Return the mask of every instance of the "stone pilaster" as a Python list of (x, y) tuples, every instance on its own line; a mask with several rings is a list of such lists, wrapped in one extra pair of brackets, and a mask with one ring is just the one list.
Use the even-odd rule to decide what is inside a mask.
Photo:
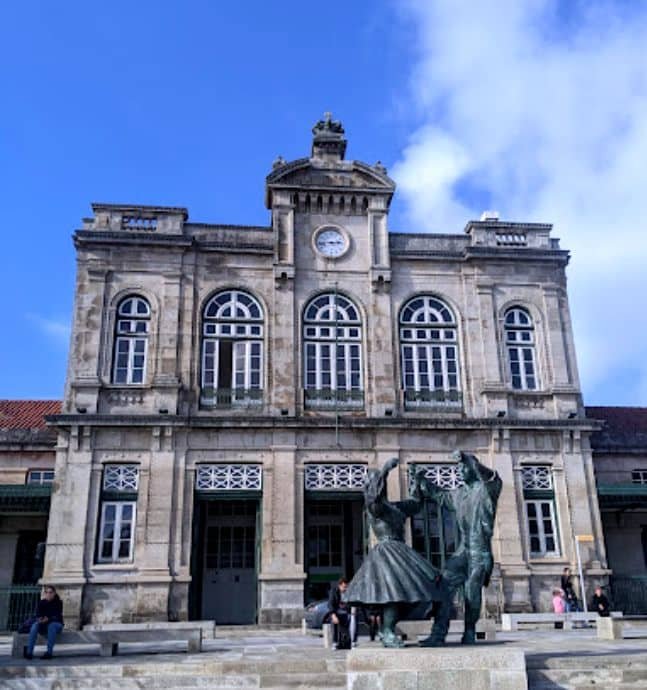
[(296, 524), (299, 513), (296, 498), (296, 444), (286, 443), (287, 438), (280, 438), (273, 446), (272, 460), (264, 466), (264, 479), (262, 509), (263, 522), (261, 570), (259, 574), (260, 588), (259, 623), (298, 623), (303, 615), (303, 583), (305, 579), (302, 558), (297, 556), (298, 541)]
[[(520, 470), (514, 471), (510, 447), (510, 431), (506, 428), (495, 428), (492, 433), (492, 444), (491, 448), (492, 468), (497, 471), (502, 481), (502, 490), (498, 505), (497, 518), (493, 538), (493, 549), (495, 561), (500, 564), (501, 590), (499, 595), (502, 600), (504, 611), (532, 611), (529, 581), (530, 573), (524, 557), (523, 545), (525, 540), (523, 495), (521, 485)], [(502, 608), (498, 602), (497, 607)]]
[(56, 476), (51, 503), (43, 581), (55, 585), (59, 590), (64, 603), (65, 623), (71, 628), (77, 628), (81, 621), (83, 587), (86, 581), (85, 563), (86, 549), (92, 554), (93, 544), (86, 545), (86, 524), (91, 484), (92, 452), (91, 443), (92, 432), (90, 427), (73, 426), (70, 433), (60, 432), (57, 449), (55, 470)]

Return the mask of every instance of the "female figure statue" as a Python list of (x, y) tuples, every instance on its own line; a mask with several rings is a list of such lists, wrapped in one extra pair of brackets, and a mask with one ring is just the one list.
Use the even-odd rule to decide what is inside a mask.
[(449, 591), (438, 570), (404, 542), (404, 528), (406, 520), (421, 509), (422, 504), (418, 499), (391, 503), (387, 500), (386, 481), (387, 474), (398, 465), (398, 458), (387, 461), (381, 470), (369, 469), (364, 487), (365, 505), (368, 515), (368, 523), (378, 543), (370, 550), (349, 586), (345, 598), (349, 603), (381, 608), (383, 612), (382, 640), (385, 647), (399, 647), (404, 645), (395, 630), (396, 623), (416, 605), (423, 602), (438, 602), (432, 637), (441, 645), (444, 640), (444, 635), (434, 638), (434, 630), (447, 630), (450, 606)]

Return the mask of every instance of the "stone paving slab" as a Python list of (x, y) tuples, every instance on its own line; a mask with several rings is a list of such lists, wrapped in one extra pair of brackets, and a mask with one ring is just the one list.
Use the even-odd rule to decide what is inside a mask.
[[(274, 631), (260, 631), (205, 641), (202, 654), (186, 654), (184, 646), (124, 645), (124, 653), (118, 657), (104, 658), (88, 653), (88, 648), (56, 648), (54, 659), (47, 661), (10, 658), (10, 638), (0, 639), (0, 688), (10, 690), (48, 690), (60, 687), (71, 690), (94, 687), (114, 690), (164, 689), (198, 687), (237, 688), (293, 687), (340, 688), (346, 669), (347, 652), (324, 649), (320, 638)], [(647, 671), (647, 636), (637, 636), (621, 640), (597, 640), (595, 628), (570, 631), (524, 631), (499, 634), (496, 641), (477, 643), (476, 650), (482, 653), (518, 650), (525, 652), (529, 678), (537, 681), (530, 688), (557, 688), (555, 682), (573, 678), (582, 680), (582, 686), (590, 684), (592, 670), (607, 670), (608, 678), (640, 690)], [(359, 651), (383, 650), (379, 643), (360, 638)], [(463, 651), (459, 636), (450, 636), (446, 651), (456, 650), (458, 657)], [(409, 642), (412, 653), (435, 654), (433, 649), (423, 650)], [(285, 681), (289, 675), (294, 685)], [(566, 683), (560, 687), (577, 687)]]

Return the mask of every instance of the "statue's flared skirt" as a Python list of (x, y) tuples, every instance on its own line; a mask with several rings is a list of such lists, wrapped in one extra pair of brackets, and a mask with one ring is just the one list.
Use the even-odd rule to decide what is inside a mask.
[(362, 565), (353, 578), (343, 599), (351, 603), (373, 604), (380, 605), (397, 602), (412, 603), (444, 600), (447, 596), (447, 586), (440, 576), (440, 572), (436, 569), (430, 563), (402, 541), (387, 540), (379, 543), (368, 553)]

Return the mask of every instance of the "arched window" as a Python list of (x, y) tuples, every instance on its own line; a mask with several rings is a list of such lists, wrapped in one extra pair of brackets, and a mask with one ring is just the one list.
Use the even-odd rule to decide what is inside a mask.
[(260, 304), (247, 293), (236, 290), (228, 290), (217, 294), (208, 301), (203, 312), (201, 404), (209, 406), (245, 406), (262, 403), (263, 313)]
[(306, 406), (310, 407), (334, 409), (339, 408), (362, 408), (364, 403), (363, 398), (361, 350), (362, 327), (358, 309), (349, 299), (336, 293), (326, 293), (314, 298), (307, 306), (304, 313), (304, 366), (305, 400)]
[(400, 316), (400, 329), (402, 380), (406, 408), (437, 406), (455, 406), (461, 404), (458, 365), (457, 323), (452, 311), (440, 300), (431, 296), (420, 296), (412, 299), (403, 306)]
[(528, 311), (520, 307), (512, 307), (506, 311), (504, 321), (505, 340), (512, 386), (516, 390), (537, 390), (537, 381), (535, 357), (535, 347), (534, 324)]
[(147, 355), (151, 313), (149, 303), (143, 297), (132, 295), (119, 302), (117, 313), (113, 365), (112, 382), (118, 384), (142, 384), (145, 379)]

